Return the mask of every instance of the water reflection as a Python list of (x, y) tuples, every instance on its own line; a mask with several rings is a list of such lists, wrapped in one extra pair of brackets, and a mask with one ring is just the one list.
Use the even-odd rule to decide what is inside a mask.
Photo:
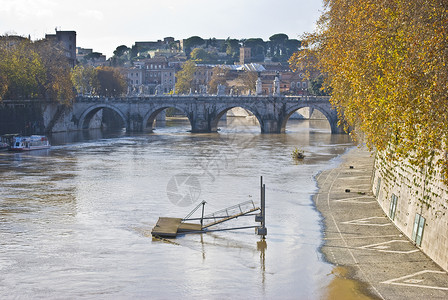
[[(313, 207), (311, 196), (317, 191), (313, 177), (319, 170), (331, 166), (334, 158), (351, 146), (347, 135), (330, 135), (328, 123), (288, 122), (287, 135), (261, 135), (259, 125), (239, 118), (219, 123), (220, 133), (191, 134), (188, 121), (155, 128), (155, 133), (129, 134), (123, 131), (113, 132), (95, 131), (55, 134), (51, 137), (52, 149), (41, 152), (19, 153), (0, 153), (0, 279), (0, 297), (106, 299), (114, 298), (197, 299), (247, 298), (320, 299), (331, 280), (327, 275), (332, 267), (323, 260), (318, 250), (322, 240), (320, 217)], [(263, 241), (251, 230), (182, 236), (167, 243), (153, 240), (150, 231), (160, 216), (184, 217), (199, 201), (206, 200), (209, 213), (248, 200), (259, 200), (259, 176), (264, 176), (266, 185), (266, 222), (268, 229), (267, 241)], [(167, 196), (167, 187), (172, 177), (184, 173), (196, 176), (200, 186), (200, 197), (189, 207), (177, 206)], [(296, 165), (289, 155), (297, 145), (308, 153), (302, 164)], [(255, 225), (252, 218), (238, 218), (238, 226)]]
[(265, 259), (266, 261), (265, 252), (267, 248), (267, 244), (266, 239), (263, 239), (257, 242), (257, 249), (260, 253), (260, 268), (262, 279), (263, 292), (264, 291), (265, 291), (266, 271), (266, 264)]
[(346, 300), (366, 300), (379, 299), (379, 298), (369, 294), (365, 286), (360, 284), (359, 282), (351, 279), (348, 276), (349, 271), (347, 269), (340, 266), (336, 266), (332, 271), (331, 274), (333, 278), (331, 282), (326, 289), (327, 291), (323, 299)]

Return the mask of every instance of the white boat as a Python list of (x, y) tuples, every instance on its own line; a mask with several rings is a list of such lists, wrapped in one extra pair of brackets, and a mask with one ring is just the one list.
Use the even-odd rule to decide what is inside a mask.
[(4, 142), (0, 142), (0, 151), (7, 150), (9, 149), (9, 144)]
[(42, 149), (47, 149), (51, 147), (47, 137), (45, 136), (35, 135), (31, 135), (33, 136), (20, 136), (14, 137), (13, 141), (11, 145), (10, 150), (15, 151), (26, 151)]
[(19, 134), (5, 134), (0, 136), (0, 151), (9, 150), (11, 144), (12, 144), (14, 137), (19, 136)]

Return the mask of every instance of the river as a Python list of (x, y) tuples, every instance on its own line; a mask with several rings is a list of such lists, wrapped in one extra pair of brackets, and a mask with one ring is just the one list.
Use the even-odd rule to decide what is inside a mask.
[[(322, 220), (313, 203), (311, 196), (317, 192), (314, 176), (321, 170), (334, 166), (338, 157), (353, 145), (347, 135), (332, 135), (327, 120), (296, 121), (289, 120), (286, 134), (261, 134), (258, 125), (249, 118), (228, 118), (227, 122), (221, 122), (219, 134), (191, 134), (186, 120), (170, 120), (150, 134), (127, 134), (121, 131), (106, 133), (95, 131), (55, 134), (51, 138), (53, 148), (25, 153), (0, 152), (0, 298), (5, 299), (301, 299), (323, 299), (333, 278), (331, 265), (326, 262), (319, 250), (322, 243)], [(202, 200), (206, 201), (205, 214), (252, 199), (258, 207), (260, 175), (266, 185), (266, 224), (268, 233), (264, 242), (252, 229), (192, 234), (165, 241), (151, 238), (151, 230), (160, 217), (184, 217)], [(252, 216), (223, 223), (219, 228), (256, 225)], [(290, 155), (296, 146), (303, 149), (306, 156), (303, 161), (294, 161)]]

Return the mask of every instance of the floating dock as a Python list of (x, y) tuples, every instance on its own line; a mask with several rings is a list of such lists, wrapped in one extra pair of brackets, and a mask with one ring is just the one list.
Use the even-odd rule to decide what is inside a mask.
[[(157, 223), (152, 230), (151, 234), (156, 237), (161, 237), (174, 238), (181, 234), (198, 233), (204, 233), (214, 231), (221, 231), (252, 228), (257, 228), (257, 233), (265, 238), (267, 231), (265, 224), (265, 187), (261, 177), (261, 207), (255, 207), (254, 201), (246, 201), (230, 207), (221, 210), (208, 215), (204, 216), (204, 209), (206, 202), (204, 201), (197, 206), (184, 218), (160, 217)], [(210, 227), (244, 216), (255, 216), (255, 221), (261, 223), (261, 226), (250, 226), (215, 229), (209, 229)], [(189, 218), (201, 207), (202, 205), (202, 216), (199, 218)], [(188, 223), (185, 221), (200, 221), (200, 224), (194, 223)], [(259, 210), (260, 214), (253, 214)]]
[(184, 223), (182, 218), (160, 217), (157, 223), (150, 233), (154, 236), (167, 237), (175, 237), (179, 234), (185, 232), (201, 232), (202, 228), (201, 224), (188, 223)]

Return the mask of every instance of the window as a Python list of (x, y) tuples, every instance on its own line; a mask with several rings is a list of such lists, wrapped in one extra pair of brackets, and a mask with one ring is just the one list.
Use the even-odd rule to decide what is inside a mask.
[(376, 190), (376, 194), (375, 194), (377, 198), (379, 197), (379, 193), (381, 184), (381, 179), (379, 176), (378, 178)]
[(394, 194), (392, 194), (390, 206), (389, 217), (392, 219), (390, 220), (394, 220), (397, 204), (398, 197)]
[(307, 83), (306, 82), (302, 82), (302, 87), (305, 88), (307, 87)]
[(417, 246), (421, 246), (422, 239), (424, 228), (425, 222), (425, 218), (419, 214), (417, 213), (415, 217), (412, 235), (412, 239), (416, 244)]

